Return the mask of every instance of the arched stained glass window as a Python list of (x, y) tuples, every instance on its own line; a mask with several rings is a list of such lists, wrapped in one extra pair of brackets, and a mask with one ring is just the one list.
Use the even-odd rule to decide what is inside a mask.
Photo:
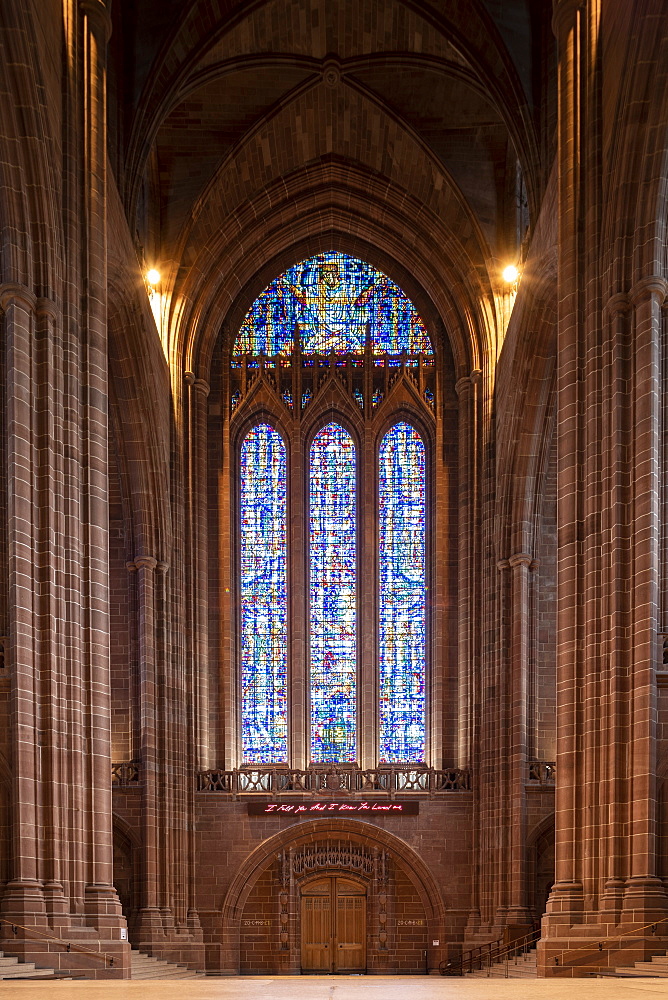
[(337, 423), (328, 423), (316, 435), (311, 446), (309, 460), (310, 531), (309, 537), (310, 587), (310, 717), (311, 760), (315, 762), (355, 761), (357, 748), (356, 733), (357, 618), (356, 611), (356, 471), (355, 448), (350, 435)]
[[(440, 703), (427, 705), (426, 514), (426, 441), (400, 414), (417, 408), (426, 427), (441, 419), (436, 408), (439, 373), (428, 332), (413, 303), (391, 279), (369, 263), (334, 249), (295, 263), (271, 282), (249, 308), (232, 349), (229, 371), (228, 426), (251, 425), (240, 454), (240, 604), (237, 678), (241, 683), (241, 763), (245, 766), (287, 764), (297, 769), (333, 762), (370, 768), (397, 763), (411, 767), (426, 761), (427, 707), (435, 716), (430, 751), (440, 758)], [(357, 572), (359, 541), (373, 525), (379, 542), (376, 550), (363, 548), (364, 571)], [(378, 452), (356, 447), (356, 434), (360, 441), (380, 441)], [(290, 495), (295, 529), (288, 531), (286, 501)], [(293, 599), (287, 600), (287, 578), (294, 583)], [(347, 430), (332, 416), (345, 412)], [(442, 468), (443, 456), (434, 454), (435, 472)]]
[(401, 289), (384, 274), (366, 262), (337, 251), (330, 251), (300, 262), (273, 280), (255, 301), (246, 316), (235, 344), (234, 354), (267, 355), (289, 354), (293, 348), (295, 332), (299, 333), (303, 353), (363, 352), (368, 334), (373, 354), (400, 355), (404, 350), (408, 355), (431, 354), (431, 346), (426, 329), (413, 304)]
[(258, 424), (248, 433), (243, 442), (240, 457), (240, 536), (242, 747), (244, 763), (275, 763), (287, 761), (287, 608), (286, 551), (286, 451), (282, 437), (269, 424)]
[(382, 439), (379, 458), (379, 618), (380, 762), (425, 761), (426, 589), (425, 564), (425, 447), (420, 435), (405, 421), (393, 426)]

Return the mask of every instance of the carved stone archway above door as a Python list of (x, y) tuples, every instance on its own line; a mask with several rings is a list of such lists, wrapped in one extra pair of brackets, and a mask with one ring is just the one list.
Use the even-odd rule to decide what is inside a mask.
[[(330, 879), (329, 901), (338, 899), (335, 880), (354, 881), (365, 890), (365, 971), (372, 973), (421, 973), (438, 966), (445, 943), (445, 912), (440, 894), (424, 863), (404, 841), (370, 824), (349, 820), (323, 820), (300, 823), (267, 840), (247, 860), (227, 896), (221, 916), (222, 953), (231, 958), (229, 971), (242, 974), (269, 973), (299, 974), (302, 970), (302, 898), (305, 887), (317, 881)], [(330, 943), (339, 945), (335, 932), (328, 931)]]

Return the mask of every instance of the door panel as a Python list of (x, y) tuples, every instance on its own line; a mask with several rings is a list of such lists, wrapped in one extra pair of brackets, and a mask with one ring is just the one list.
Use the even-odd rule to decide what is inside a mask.
[(366, 968), (366, 894), (363, 886), (347, 878), (332, 877), (307, 884), (302, 891), (301, 910), (301, 967), (304, 972), (363, 972)]
[(331, 895), (324, 895), (303, 896), (301, 911), (301, 964), (304, 971), (319, 972), (329, 972), (331, 967)]
[(365, 897), (361, 895), (337, 895), (336, 926), (337, 945), (336, 950), (336, 959), (337, 971), (362, 971), (366, 968), (365, 945), (366, 932), (365, 923)]

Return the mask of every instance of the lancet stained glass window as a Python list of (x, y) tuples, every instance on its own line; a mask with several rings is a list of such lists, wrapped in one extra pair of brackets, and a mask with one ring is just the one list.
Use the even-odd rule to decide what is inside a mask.
[(357, 670), (356, 613), (356, 472), (355, 447), (349, 434), (337, 423), (329, 423), (316, 434), (310, 449), (309, 466), (310, 531), (309, 544), (310, 579), (310, 714), (311, 758), (314, 762), (337, 761), (354, 761), (356, 757), (356, 674)]
[(242, 736), (243, 759), (245, 763), (275, 763), (287, 761), (287, 604), (286, 567), (286, 449), (281, 436), (269, 424), (258, 424), (248, 433), (243, 442), (240, 457), (240, 533)]
[(405, 350), (408, 355), (431, 354), (431, 346), (426, 329), (414, 306), (402, 290), (384, 274), (366, 262), (337, 251), (328, 251), (298, 263), (273, 280), (254, 302), (244, 320), (234, 348), (234, 354), (266, 355), (289, 354), (293, 348), (295, 330), (298, 329), (303, 353), (326, 353), (330, 351), (360, 353), (364, 350), (368, 328), (373, 354), (399, 354)]
[(425, 447), (420, 435), (405, 421), (393, 426), (381, 441), (379, 459), (379, 645), (380, 737), (379, 762), (425, 761), (426, 586), (425, 567)]

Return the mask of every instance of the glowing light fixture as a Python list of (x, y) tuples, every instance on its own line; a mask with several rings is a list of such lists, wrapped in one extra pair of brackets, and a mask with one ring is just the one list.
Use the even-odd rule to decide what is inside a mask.
[(158, 285), (161, 279), (160, 272), (155, 269), (150, 269), (146, 274), (146, 279), (148, 283), (152, 286)]
[(518, 268), (514, 265), (508, 265), (503, 270), (502, 274), (504, 281), (510, 284), (514, 283), (518, 279), (519, 275)]

